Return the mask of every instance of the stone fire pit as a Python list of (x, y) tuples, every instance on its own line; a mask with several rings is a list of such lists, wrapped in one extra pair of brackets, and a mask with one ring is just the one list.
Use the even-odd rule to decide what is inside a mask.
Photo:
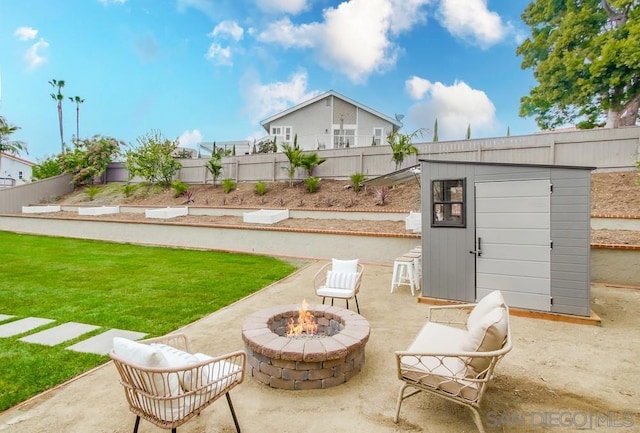
[(248, 357), (249, 371), (256, 380), (273, 388), (293, 390), (329, 388), (346, 382), (361, 371), (365, 358), (365, 345), (368, 340), (370, 332), (369, 322), (362, 316), (347, 309), (326, 305), (310, 304), (307, 309), (315, 316), (318, 326), (318, 335), (286, 337), (286, 325), (291, 317), (297, 318), (300, 306), (295, 304), (272, 307), (261, 310), (247, 317), (242, 328), (242, 336)]

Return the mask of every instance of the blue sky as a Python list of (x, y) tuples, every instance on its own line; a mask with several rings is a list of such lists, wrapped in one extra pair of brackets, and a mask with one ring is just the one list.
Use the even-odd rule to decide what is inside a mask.
[(52, 79), (64, 80), (64, 140), (70, 144), (76, 129), (76, 107), (67, 97), (79, 96), (86, 101), (80, 105), (80, 136), (106, 135), (131, 143), (147, 132), (158, 130), (169, 138), (179, 137), (183, 146), (195, 148), (197, 142), (253, 139), (267, 135), (259, 121), (325, 91), (333, 90), (387, 115), (403, 114), (404, 132), (427, 127), (426, 142), (431, 139), (434, 120), (437, 116), (440, 140), (463, 139), (470, 123), (472, 138), (504, 136), (509, 126), (512, 136), (536, 132), (535, 121), (518, 117), (519, 101), (535, 84), (531, 71), (522, 71), (515, 47), (529, 34), (519, 17), (529, 1), (516, 0), (238, 0), (0, 0), (0, 115), (21, 129), (12, 138), (26, 142), (30, 154), (21, 156), (34, 161), (60, 152), (56, 103), (49, 95), (56, 90), (48, 82)]

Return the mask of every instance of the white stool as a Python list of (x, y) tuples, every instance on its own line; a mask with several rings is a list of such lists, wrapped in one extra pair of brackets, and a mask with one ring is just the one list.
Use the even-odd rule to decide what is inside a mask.
[(422, 253), (418, 252), (411, 251), (411, 252), (403, 254), (403, 257), (407, 257), (413, 259), (413, 267), (414, 285), (419, 289), (421, 288), (422, 270)]
[(410, 257), (403, 257), (395, 258), (390, 292), (393, 293), (396, 286), (403, 285), (408, 285), (411, 290), (412, 296), (414, 295), (415, 281), (413, 269), (414, 269), (414, 259)]

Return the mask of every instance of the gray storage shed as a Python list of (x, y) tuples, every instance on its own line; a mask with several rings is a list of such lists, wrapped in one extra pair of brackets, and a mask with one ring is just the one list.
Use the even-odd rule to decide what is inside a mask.
[(585, 316), (590, 316), (590, 174), (594, 167), (432, 160), (420, 160), (422, 177), (422, 203), (423, 297), (475, 302), (493, 290), (500, 289), (509, 305), (517, 308)]

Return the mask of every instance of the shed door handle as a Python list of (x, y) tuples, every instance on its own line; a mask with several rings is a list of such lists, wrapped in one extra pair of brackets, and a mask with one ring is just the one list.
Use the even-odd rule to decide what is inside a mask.
[(481, 237), (478, 237), (477, 240), (477, 249), (475, 250), (469, 251), (470, 254), (474, 254), (479, 257), (482, 255), (481, 242)]

